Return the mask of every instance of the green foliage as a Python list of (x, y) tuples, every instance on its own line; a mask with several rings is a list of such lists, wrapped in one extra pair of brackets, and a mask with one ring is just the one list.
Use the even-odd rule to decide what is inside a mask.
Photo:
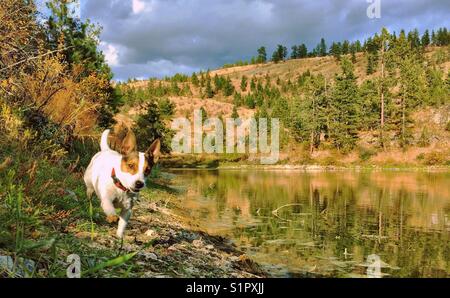
[(272, 56), (272, 61), (276, 63), (281, 62), (279, 61), (284, 61), (284, 60), (287, 56), (287, 49), (286, 47), (282, 45), (278, 45), (276, 50), (274, 52)]
[(331, 108), (330, 112), (331, 116), (330, 129), (330, 134), (335, 145), (339, 149), (345, 150), (352, 149), (356, 143), (359, 124), (359, 110), (360, 98), (356, 81), (353, 65), (348, 59), (344, 58), (341, 63), (342, 73), (335, 76), (335, 87), (332, 94)]
[(106, 63), (102, 52), (97, 49), (98, 45), (98, 37), (100, 32), (99, 28), (95, 26), (88, 21), (82, 21), (78, 18), (74, 16), (74, 11), (71, 10), (71, 4), (78, 2), (75, 0), (51, 0), (46, 3), (50, 13), (47, 22), (48, 29), (47, 32), (48, 44), (53, 49), (60, 47), (60, 43), (63, 42), (65, 59), (69, 64), (83, 64), (84, 69), (83, 75), (87, 76), (91, 72), (96, 72), (111, 79), (112, 75), (111, 71)]
[(248, 79), (244, 74), (241, 79), (241, 81), (240, 85), (241, 91), (245, 92), (247, 90), (248, 80)]
[(363, 161), (368, 161), (372, 156), (376, 155), (377, 151), (371, 148), (361, 147), (359, 147), (358, 151), (360, 160)]
[(242, 105), (243, 104), (242, 99), (242, 97), (240, 93), (236, 92), (234, 94), (233, 100), (233, 104), (238, 107)]
[(267, 57), (266, 48), (263, 46), (261, 47), (257, 50), (258, 54), (257, 58), (256, 59), (256, 63), (265, 63), (267, 61)]
[(136, 122), (137, 132), (136, 130), (136, 135), (140, 151), (145, 152), (150, 144), (159, 137), (161, 141), (161, 151), (168, 154), (171, 150), (171, 142), (174, 132), (170, 129), (169, 122), (171, 119), (173, 111), (170, 104), (163, 100), (159, 102), (152, 100), (146, 103), (146, 114), (140, 115)]
[(235, 119), (239, 118), (239, 115), (237, 110), (236, 105), (234, 105), (232, 111), (231, 118)]
[(214, 92), (211, 85), (211, 79), (208, 74), (206, 81), (205, 93), (204, 91), (204, 93), (207, 98), (212, 98), (214, 96)]
[(340, 42), (336, 43), (337, 42), (333, 42), (330, 48), (330, 54), (334, 56), (337, 60), (340, 60), (341, 54), (345, 54), (343, 52), (342, 46)]
[(198, 77), (195, 72), (194, 72), (191, 77), (191, 81), (192, 83), (195, 87), (199, 87), (199, 81)]
[(230, 77), (227, 77), (225, 81), (224, 80), (223, 88), (224, 96), (230, 96), (234, 93), (235, 89), (233, 85), (232, 84)]

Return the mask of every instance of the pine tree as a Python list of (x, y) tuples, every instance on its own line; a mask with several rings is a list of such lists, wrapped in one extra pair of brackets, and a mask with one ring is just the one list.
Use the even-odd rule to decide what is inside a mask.
[(342, 43), (342, 47), (341, 51), (343, 55), (345, 55), (349, 53), (350, 49), (350, 42), (347, 40), (346, 40)]
[(211, 79), (209, 75), (208, 75), (206, 79), (206, 83), (205, 96), (208, 98), (212, 98), (214, 95), (214, 91), (212, 89), (211, 83)]
[(236, 105), (233, 105), (232, 114), (231, 113), (231, 118), (235, 119), (239, 118), (239, 115), (237, 110)]
[(327, 47), (325, 41), (324, 37), (323, 39), (322, 37), (320, 42), (319, 49), (319, 55), (322, 56), (322, 57), (327, 55)]
[(192, 84), (196, 87), (199, 87), (199, 80), (195, 72), (192, 75), (191, 80)]
[(345, 151), (351, 149), (355, 146), (357, 138), (360, 99), (353, 65), (347, 58), (343, 58), (341, 63), (342, 73), (335, 76), (335, 86), (332, 95), (332, 99), (330, 131), (331, 136), (334, 143), (337, 148)]
[(424, 33), (421, 40), (421, 43), (423, 47), (428, 47), (426, 46), (430, 45), (430, 37), (428, 29), (424, 31)]
[(291, 52), (291, 59), (295, 59), (299, 58), (298, 49), (297, 45), (295, 45), (291, 47), (292, 51)]
[(298, 49), (298, 53), (299, 57), (297, 58), (305, 58), (309, 55), (308, 54), (307, 48), (305, 44), (301, 44)]
[(226, 97), (230, 96), (234, 93), (235, 89), (229, 76), (228, 76), (226, 80), (225, 81), (223, 88), (224, 94)]
[(330, 54), (333, 55), (339, 62), (342, 52), (340, 43), (333, 42), (330, 48)]
[(241, 81), (240, 85), (241, 91), (245, 92), (247, 90), (248, 80), (246, 76), (244, 74), (241, 79)]
[(272, 56), (272, 61), (276, 63), (277, 63), (284, 60), (286, 58), (287, 54), (287, 48), (279, 44), (274, 52)]
[(352, 43), (350, 47), (351, 59), (351, 60), (354, 65), (357, 61), (356, 56), (356, 48), (355, 44)]
[(240, 93), (236, 92), (234, 94), (233, 100), (233, 104), (238, 107), (242, 105), (242, 97)]
[(251, 81), (250, 84), (250, 88), (253, 93), (256, 89), (256, 80), (255, 76), (253, 76)]
[(258, 54), (258, 56), (256, 60), (257, 63), (265, 63), (267, 60), (266, 48), (263, 46), (261, 47), (257, 50)]

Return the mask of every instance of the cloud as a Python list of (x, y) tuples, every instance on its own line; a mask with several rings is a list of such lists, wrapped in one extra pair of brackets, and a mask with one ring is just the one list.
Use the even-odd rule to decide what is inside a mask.
[(363, 39), (386, 26), (389, 30), (398, 32), (401, 28), (412, 29), (416, 27), (421, 31), (448, 25), (450, 10), (447, 0), (403, 0), (393, 1), (381, 0), (381, 19), (369, 19), (366, 13), (367, 7), (371, 4), (364, 0), (324, 0), (318, 1), (300, 0), (125, 0), (86, 0), (82, 6), (82, 16), (100, 24), (104, 28), (100, 39), (114, 47), (118, 51), (104, 49), (117, 64), (111, 66), (117, 79), (139, 76), (149, 77), (217, 67), (227, 63), (242, 59), (249, 59), (256, 54), (256, 49), (263, 45), (267, 47), (269, 55), (279, 43), (289, 47), (295, 44), (305, 43), (311, 50), (323, 36), (329, 46), (332, 41)]
[(134, 14), (138, 14), (144, 11), (146, 7), (146, 3), (141, 0), (132, 0), (132, 10)]
[(114, 67), (119, 65), (119, 53), (117, 48), (111, 44), (105, 43), (107, 42), (102, 42), (100, 45), (101, 51), (102, 49), (105, 56), (106, 62), (110, 65), (108, 66)]

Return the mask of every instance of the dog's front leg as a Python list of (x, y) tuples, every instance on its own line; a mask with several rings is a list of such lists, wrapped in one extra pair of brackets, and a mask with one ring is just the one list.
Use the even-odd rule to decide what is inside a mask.
[(116, 213), (115, 208), (112, 201), (102, 196), (101, 201), (101, 206), (103, 210), (107, 217), (107, 221), (111, 223), (114, 222), (116, 222), (118, 218), (117, 217)]
[(121, 211), (120, 216), (117, 233), (117, 237), (119, 238), (123, 238), (123, 236), (124, 232), (132, 213), (131, 209), (129, 209), (123, 208)]

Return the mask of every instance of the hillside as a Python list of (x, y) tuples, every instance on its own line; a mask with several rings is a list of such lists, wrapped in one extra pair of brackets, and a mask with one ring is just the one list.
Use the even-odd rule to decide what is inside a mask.
[[(297, 85), (305, 72), (313, 76), (323, 76), (326, 85), (333, 87), (335, 76), (341, 72), (340, 61), (332, 56), (292, 59), (277, 63), (272, 62), (223, 68), (212, 70), (208, 72), (214, 90), (218, 77), (224, 81), (228, 79), (233, 87), (234, 95), (226, 96), (224, 91), (215, 91), (211, 98), (205, 95), (205, 88), (200, 85), (205, 72), (195, 75), (200, 78), (200, 83), (196, 83), (193, 77), (179, 75), (161, 80), (133, 81), (119, 86), (124, 90), (130, 89), (135, 102), (126, 104), (119, 119), (136, 119), (143, 111), (143, 104), (151, 97), (167, 97), (175, 106), (173, 117), (186, 117), (192, 120), (193, 110), (203, 107), (209, 117), (214, 116), (230, 117), (235, 105), (240, 118), (248, 118), (263, 108), (257, 106), (253, 108), (245, 104), (245, 98), (258, 92), (257, 88), (251, 88), (251, 79), (265, 88), (269, 87), (279, 91), (281, 97), (286, 98), (290, 106), (298, 96), (303, 97), (305, 92)], [(450, 145), (450, 133), (446, 127), (450, 117), (448, 86), (440, 100), (444, 104), (419, 106), (411, 110), (411, 120), (414, 124), (411, 128), (412, 141), (410, 145), (400, 148), (396, 142), (394, 131), (387, 132), (393, 141), (382, 151), (377, 144), (377, 129), (358, 129), (358, 141), (351, 151), (344, 154), (323, 142), (310, 153), (307, 142), (294, 141), (289, 129), (286, 138), (282, 140), (281, 163), (303, 164), (308, 163), (327, 165), (359, 164), (376, 165), (415, 165), (419, 164), (436, 165), (446, 163)], [(444, 81), (450, 69), (449, 47), (427, 47), (424, 53), (424, 64), (442, 73)], [(357, 83), (360, 88), (364, 82), (378, 80), (380, 76), (379, 68), (372, 74), (367, 75), (367, 53), (357, 53), (353, 65)], [(399, 96), (395, 94), (399, 90), (400, 86), (392, 86), (393, 104), (399, 101)], [(236, 104), (236, 92), (242, 99), (242, 104)], [(247, 79), (245, 91), (241, 87), (243, 77)], [(152, 95), (153, 90), (165, 90), (162, 94)], [(427, 133), (425, 144), (417, 144)], [(269, 112), (274, 110), (273, 106), (268, 108)], [(176, 92), (171, 91), (175, 88)]]

